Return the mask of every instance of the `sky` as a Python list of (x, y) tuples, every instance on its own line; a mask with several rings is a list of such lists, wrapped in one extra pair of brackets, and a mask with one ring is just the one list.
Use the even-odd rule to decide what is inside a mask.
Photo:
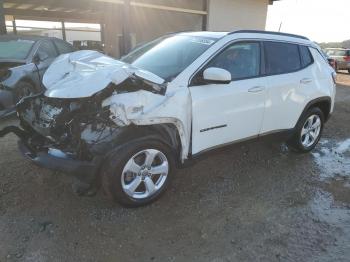
[(300, 34), (308, 37), (312, 40), (318, 42), (341, 42), (350, 39), (350, 0), (283, 0), (275, 2), (270, 8), (269, 6), (266, 30), (278, 31), (282, 22), (281, 32)]

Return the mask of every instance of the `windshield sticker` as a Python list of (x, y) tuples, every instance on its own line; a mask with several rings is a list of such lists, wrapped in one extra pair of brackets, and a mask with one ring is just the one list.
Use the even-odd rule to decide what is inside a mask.
[(199, 38), (192, 38), (191, 41), (192, 42), (205, 45), (211, 45), (215, 42), (214, 40)]

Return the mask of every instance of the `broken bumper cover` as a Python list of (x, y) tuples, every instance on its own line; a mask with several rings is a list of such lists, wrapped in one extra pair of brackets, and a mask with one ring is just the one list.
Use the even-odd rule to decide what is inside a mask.
[(97, 158), (93, 161), (89, 162), (87, 161), (83, 161), (71, 158), (67, 155), (60, 151), (55, 149), (44, 149), (41, 151), (34, 151), (27, 145), (26, 141), (28, 141), (27, 134), (25, 131), (15, 126), (9, 126), (0, 131), (0, 137), (4, 137), (8, 134), (12, 133), (19, 137), (18, 146), (21, 153), (25, 157), (35, 164), (41, 167), (48, 169), (65, 173), (71, 175), (73, 175), (86, 182), (92, 182), (95, 178), (98, 171), (99, 163)]
[(67, 157), (62, 154), (62, 156), (58, 156), (45, 151), (39, 152), (32, 152), (25, 144), (22, 140), (19, 140), (18, 145), (19, 149), (23, 156), (30, 160), (35, 164), (41, 167), (52, 170), (57, 171), (63, 172), (63, 173), (76, 176), (80, 178), (84, 178), (84, 180), (89, 180), (94, 178), (98, 170), (98, 166), (96, 163), (84, 161), (75, 160)]

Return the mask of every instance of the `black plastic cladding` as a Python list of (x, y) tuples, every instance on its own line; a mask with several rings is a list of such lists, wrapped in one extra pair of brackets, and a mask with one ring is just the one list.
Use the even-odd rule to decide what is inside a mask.
[(254, 33), (263, 34), (276, 35), (292, 37), (302, 39), (311, 41), (309, 39), (309, 38), (299, 35), (291, 34), (287, 33), (275, 32), (271, 31), (253, 30), (241, 30), (237, 31), (230, 32), (229, 35), (241, 33)]

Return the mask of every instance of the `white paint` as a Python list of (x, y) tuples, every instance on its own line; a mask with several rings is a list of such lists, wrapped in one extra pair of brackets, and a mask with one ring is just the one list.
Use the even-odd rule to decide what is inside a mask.
[[(335, 87), (331, 75), (334, 71), (318, 53), (319, 47), (311, 41), (287, 36), (272, 35), (253, 33), (241, 33), (237, 34), (197, 32), (198, 33), (183, 33), (183, 35), (202, 36), (210, 36), (219, 40), (213, 45), (175, 78), (170, 83), (166, 83), (167, 89), (165, 95), (160, 95), (144, 90), (126, 93), (118, 93), (117, 87), (114, 94), (103, 102), (103, 106), (109, 106), (112, 113), (111, 119), (119, 126), (136, 125), (150, 125), (168, 123), (175, 125), (180, 136), (182, 148), (181, 156), (182, 160), (188, 158), (190, 150), (194, 154), (214, 147), (257, 136), (266, 132), (294, 127), (301, 113), (309, 101), (319, 97), (330, 97), (332, 101), (332, 111), (334, 105)], [(191, 79), (215, 54), (219, 52), (229, 44), (242, 41), (253, 41), (257, 39), (283, 41), (312, 46), (312, 53), (316, 62), (306, 69), (295, 73), (233, 81), (228, 84), (206, 84), (199, 86), (189, 86)], [(74, 98), (89, 97), (107, 87), (110, 83), (119, 84), (134, 74), (154, 84), (163, 84), (164, 80), (153, 74), (127, 65), (97, 52), (89, 51), (82, 51), (59, 57), (52, 65), (44, 76), (44, 83), (47, 88), (45, 95), (49, 97), (62, 98)], [(305, 78), (312, 79), (306, 86), (300, 81)]]
[(231, 81), (232, 78), (231, 73), (226, 70), (221, 68), (212, 67), (207, 69), (203, 72), (203, 76), (205, 80), (213, 81), (226, 82)]
[(148, 81), (158, 84), (164, 83), (163, 79), (149, 72), (133, 68), (126, 64), (95, 51), (80, 51), (64, 55), (57, 58), (48, 69), (43, 78), (43, 83), (47, 90), (45, 94), (47, 97), (62, 98), (76, 98), (89, 97), (106, 88), (111, 82), (117, 85), (121, 83), (133, 74)]
[(191, 120), (191, 104), (189, 90), (184, 88), (172, 93), (167, 91), (166, 96), (154, 94), (150, 92), (142, 90), (132, 93), (114, 94), (103, 102), (103, 106), (109, 106), (112, 113), (111, 119), (119, 126), (126, 126), (132, 123), (136, 125), (145, 125), (166, 124), (164, 123), (174, 124), (178, 130), (182, 146), (182, 160), (186, 159), (188, 156), (190, 142)]

